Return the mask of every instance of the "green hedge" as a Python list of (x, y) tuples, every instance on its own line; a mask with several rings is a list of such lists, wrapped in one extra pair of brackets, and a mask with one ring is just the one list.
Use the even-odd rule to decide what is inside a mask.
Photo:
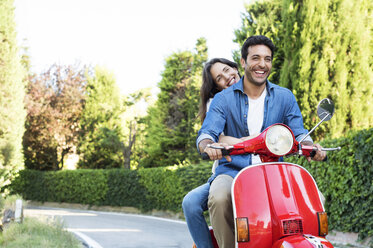
[(316, 181), (320, 190), (324, 195), (326, 199), (325, 207), (328, 213), (329, 219), (329, 228), (346, 232), (354, 232), (359, 233), (360, 238), (370, 237), (373, 236), (373, 128), (371, 129), (348, 133), (345, 137), (332, 140), (326, 140), (319, 143), (324, 147), (342, 147), (341, 151), (333, 152), (328, 152), (328, 161), (323, 163), (315, 162), (310, 163), (303, 158), (299, 159), (293, 157), (285, 160), (287, 161), (297, 163), (305, 167), (312, 174)]
[(132, 207), (136, 207), (141, 209), (145, 209), (149, 204), (145, 201), (144, 196), (146, 196), (146, 188), (139, 183), (140, 177), (138, 171), (125, 170), (121, 169), (112, 169), (108, 170), (93, 170), (97, 173), (105, 174), (106, 178), (107, 187), (107, 191), (105, 196), (102, 201), (98, 205), (126, 206)]
[[(26, 199), (41, 201), (45, 201), (79, 203), (95, 205), (132, 206), (145, 211), (153, 209), (168, 210), (180, 212), (183, 196), (192, 189), (206, 182), (211, 173), (211, 162), (205, 162), (198, 165), (185, 165), (169, 167), (142, 169), (134, 171), (120, 169), (100, 170), (84, 170), (49, 172), (26, 170), (21, 171), (18, 177), (12, 182), (11, 187), (14, 193), (19, 193)], [(330, 228), (342, 231), (360, 233), (361, 238), (373, 235), (373, 129), (349, 133), (343, 138), (332, 140), (326, 140), (320, 143), (325, 147), (331, 147), (342, 146), (342, 151), (329, 153), (327, 162), (314, 162), (308, 163), (304, 158), (286, 157), (286, 161), (300, 164), (309, 170), (317, 182), (320, 189), (326, 197), (326, 210), (328, 211)]]
[(135, 207), (145, 211), (153, 209), (168, 210), (180, 212), (183, 196), (193, 188), (205, 182), (211, 174), (211, 162), (197, 165), (165, 167), (142, 169), (136, 171), (119, 169), (97, 170), (84, 169), (78, 170), (67, 170), (55, 172), (47, 172), (32, 170), (24, 170), (19, 172), (19, 176), (12, 182), (11, 187), (12, 193), (18, 193), (22, 195), (24, 199), (45, 202), (63, 202), (96, 205), (127, 206)]
[(89, 204), (95, 205), (100, 204), (105, 197), (108, 190), (106, 175), (102, 171), (88, 170), (63, 171), (51, 172), (45, 172), (33, 170), (25, 170), (20, 171), (19, 175), (11, 184), (12, 193), (19, 193), (26, 199), (40, 201), (63, 202)]

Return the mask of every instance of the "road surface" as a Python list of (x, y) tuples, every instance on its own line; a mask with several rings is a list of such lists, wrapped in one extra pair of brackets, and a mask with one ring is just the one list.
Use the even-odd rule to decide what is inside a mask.
[(67, 229), (84, 239), (90, 244), (92, 248), (192, 248), (193, 243), (188, 231), (186, 223), (181, 221), (159, 218), (158, 217), (118, 213), (67, 209), (39, 207), (29, 207), (23, 211), (26, 216), (47, 216), (55, 218), (61, 218), (64, 222)]
[[(118, 213), (68, 209), (40, 207), (30, 207), (24, 210), (25, 216), (44, 216), (56, 218), (61, 218), (64, 222), (67, 229), (72, 232), (85, 241), (85, 244), (89, 244), (91, 248), (192, 248), (193, 243), (190, 236), (185, 222), (148, 216)], [(358, 247), (364, 247), (366, 246), (341, 245), (340, 242), (333, 243), (335, 248)]]

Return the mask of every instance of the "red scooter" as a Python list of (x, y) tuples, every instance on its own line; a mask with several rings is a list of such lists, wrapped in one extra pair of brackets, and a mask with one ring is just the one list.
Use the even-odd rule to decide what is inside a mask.
[[(242, 248), (309, 248), (329, 248), (334, 246), (324, 237), (328, 234), (328, 224), (327, 215), (320, 197), (318, 188), (315, 181), (309, 172), (300, 165), (277, 161), (281, 157), (291, 155), (313, 156), (316, 152), (314, 147), (302, 145), (295, 138), (290, 128), (283, 124), (274, 124), (266, 129), (258, 136), (252, 139), (232, 146), (225, 150), (222, 146), (212, 148), (222, 149), (224, 155), (250, 154), (259, 154), (263, 163), (246, 167), (239, 172), (232, 183), (232, 200), (235, 223), (235, 247)], [(324, 121), (329, 120), (334, 112), (334, 103), (328, 99), (324, 99), (319, 104), (317, 113), (321, 120), (307, 135), (307, 136)], [(215, 247), (218, 247), (211, 228), (211, 233)], [(328, 151), (341, 149), (337, 148), (323, 148)]]

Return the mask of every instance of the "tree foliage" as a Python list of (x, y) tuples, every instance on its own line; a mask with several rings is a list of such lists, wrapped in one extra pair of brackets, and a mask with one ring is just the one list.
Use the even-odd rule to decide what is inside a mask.
[(141, 162), (141, 166), (148, 167), (152, 167), (170, 165), (183, 161), (187, 158), (192, 159), (197, 159), (197, 155), (195, 147), (195, 140), (197, 131), (195, 126), (198, 109), (199, 94), (199, 90), (201, 83), (201, 75), (203, 64), (207, 59), (207, 53), (206, 40), (201, 37), (197, 42), (195, 52), (186, 51), (173, 54), (166, 59), (165, 69), (162, 74), (162, 79), (159, 83), (160, 92), (157, 100), (154, 106), (149, 108), (146, 123), (146, 134), (144, 152), (144, 157)]
[[(332, 137), (340, 136), (350, 129), (361, 129), (371, 127), (373, 123), (373, 107), (372, 103), (373, 89), (372, 51), (373, 43), (371, 32), (373, 27), (372, 16), (373, 2), (365, 0), (335, 0), (323, 1), (305, 1), (300, 4), (285, 0), (286, 8), (298, 11), (285, 12), (284, 21), (287, 27), (287, 32), (291, 32), (291, 27), (299, 27), (293, 34), (291, 40), (285, 39), (285, 44), (295, 43), (296, 53), (292, 47), (286, 47), (285, 52), (286, 62), (281, 76), (284, 80), (289, 81), (301, 107), (304, 113), (312, 113), (305, 120), (305, 124), (308, 128), (314, 125), (317, 104), (320, 99), (330, 97), (336, 103), (336, 113), (329, 126), (317, 130), (322, 137), (327, 129), (332, 126)], [(295, 17), (294, 12), (298, 13)]]
[(124, 111), (122, 114), (123, 136), (123, 146), (124, 168), (127, 169), (133, 168), (138, 168), (138, 161), (142, 155), (142, 151), (144, 142), (144, 134), (145, 126), (144, 121), (146, 114), (146, 109), (149, 105), (153, 99), (151, 92), (151, 88), (145, 88), (128, 95), (124, 99)]
[[(8, 171), (14, 171), (23, 167), (22, 138), (26, 113), (24, 106), (25, 89), (24, 84), (25, 74), (18, 51), (15, 28), (13, 0), (0, 1), (0, 169), (5, 169)], [(3, 183), (3, 178), (0, 182)]]
[(25, 166), (30, 169), (47, 170), (59, 170), (63, 168), (65, 156), (74, 151), (78, 137), (79, 125), (79, 120), (81, 115), (85, 90), (85, 72), (71, 66), (67, 66), (53, 65), (49, 70), (39, 76), (35, 75), (31, 77), (27, 86), (27, 93), (26, 100), (27, 112), (26, 131), (23, 138), (23, 142), (25, 157)]
[(122, 141), (122, 131), (120, 115), (122, 108), (122, 104), (119, 90), (116, 84), (114, 76), (102, 68), (96, 67), (94, 75), (88, 78), (86, 91), (87, 97), (85, 102), (80, 124), (80, 131), (78, 143), (78, 152), (80, 156), (78, 167), (95, 169), (102, 168), (118, 168), (123, 164)]
[[(318, 102), (325, 97), (331, 98), (336, 103), (336, 110), (335, 117), (326, 125), (317, 129), (315, 136), (320, 139), (329, 134), (332, 138), (340, 136), (350, 129), (363, 129), (373, 126), (373, 107), (372, 103), (373, 91), (373, 81), (372, 58), (373, 42), (371, 33), (373, 27), (372, 16), (373, 2), (366, 0), (319, 0), (315, 1), (277, 0), (272, 1), (262, 0), (246, 6), (247, 12), (243, 17), (241, 30), (236, 30), (236, 40), (240, 45), (248, 36), (260, 34), (270, 37), (274, 42), (277, 48), (273, 64), (273, 71), (270, 80), (292, 90), (296, 97), (302, 111), (306, 128), (311, 129), (317, 121), (316, 110)], [(236, 60), (239, 55), (236, 51)]]

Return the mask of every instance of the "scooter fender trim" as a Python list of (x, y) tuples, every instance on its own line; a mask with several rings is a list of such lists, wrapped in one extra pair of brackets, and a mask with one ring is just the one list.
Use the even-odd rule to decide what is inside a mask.
[(333, 245), (327, 240), (321, 237), (310, 235), (297, 235), (293, 236), (289, 236), (279, 240), (273, 244), (272, 248), (333, 248)]

